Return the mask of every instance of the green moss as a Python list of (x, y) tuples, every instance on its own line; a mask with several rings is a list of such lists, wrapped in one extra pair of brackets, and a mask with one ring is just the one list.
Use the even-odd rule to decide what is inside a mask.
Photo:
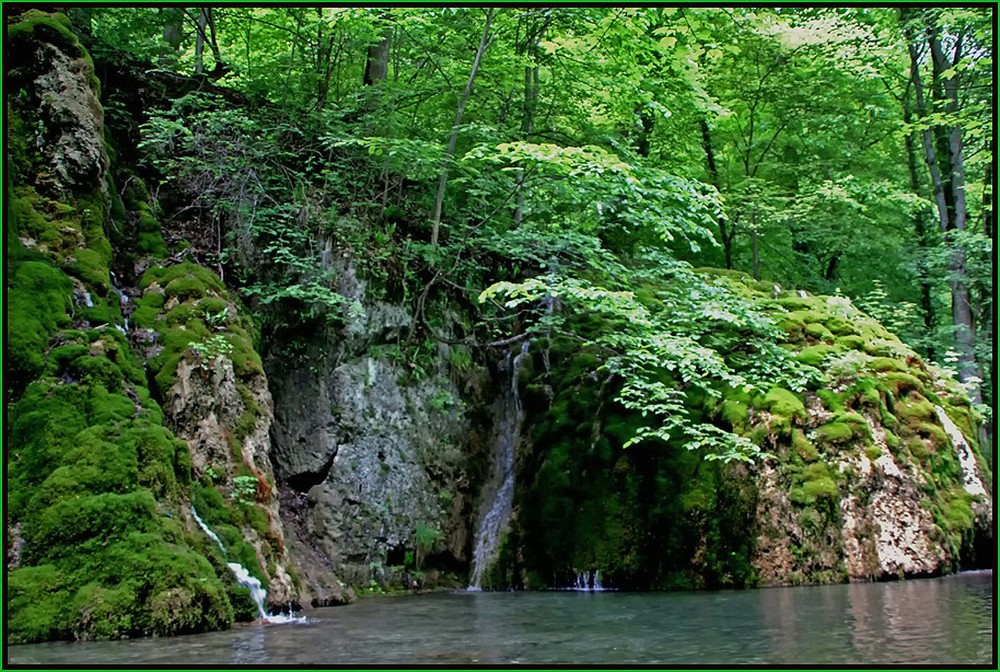
[(20, 48), (27, 48), (33, 40), (56, 45), (71, 57), (80, 58), (87, 54), (72, 31), (72, 25), (66, 15), (58, 12), (50, 13), (32, 9), (25, 12), (19, 17), (20, 21), (7, 27), (7, 38), (12, 46), (16, 44)]
[(836, 346), (824, 343), (821, 343), (803, 348), (794, 358), (799, 362), (810, 366), (819, 367), (827, 355), (837, 352)]
[(828, 389), (819, 389), (816, 393), (823, 403), (826, 408), (836, 413), (845, 411), (844, 396)]
[(869, 459), (873, 461), (878, 459), (882, 454), (882, 449), (875, 445), (870, 445), (865, 448), (865, 453)]
[(899, 445), (900, 441), (898, 437), (888, 428), (884, 428), (885, 437), (887, 446), (892, 450), (896, 449)]
[(58, 327), (67, 323), (72, 306), (72, 283), (66, 275), (49, 264), (43, 262), (27, 261), (15, 265), (8, 270), (6, 341), (5, 365), (13, 378), (25, 381), (42, 370), (45, 363), (44, 355), (50, 334)]
[(96, 539), (105, 545), (109, 540), (133, 530), (148, 530), (152, 525), (155, 502), (150, 492), (143, 490), (125, 494), (106, 493), (60, 501), (40, 512), (25, 522), (23, 536), (25, 541), (23, 556), (27, 562), (38, 563), (57, 559), (80, 552), (79, 546)]
[(743, 432), (747, 427), (749, 410), (746, 403), (734, 400), (727, 399), (720, 404), (719, 409), (720, 416), (726, 421), (735, 432)]
[(824, 323), (833, 336), (841, 337), (850, 336), (858, 334), (858, 330), (852, 322), (846, 319), (836, 316), (831, 316)]
[(868, 362), (868, 364), (871, 369), (878, 372), (883, 372), (890, 371), (899, 372), (906, 371), (908, 368), (905, 363), (896, 359), (885, 357), (875, 357)]
[[(197, 282), (189, 284), (200, 286), (204, 289), (211, 289), (219, 292), (223, 291), (222, 283), (212, 271), (199, 265), (188, 262), (178, 264), (167, 267), (158, 266), (152, 267), (145, 272), (140, 282), (140, 287), (145, 290), (154, 282), (161, 286), (165, 287), (176, 280), (193, 280)], [(184, 287), (185, 283), (181, 283), (180, 287)], [(168, 291), (168, 296), (172, 295)]]
[(72, 583), (54, 564), (37, 565), (12, 569), (7, 575), (7, 588), (6, 593), (8, 618), (5, 631), (11, 643), (18, 643), (57, 639), (67, 636), (66, 627), (67, 615), (73, 591)]
[(198, 278), (191, 275), (186, 277), (178, 277), (168, 283), (165, 288), (165, 292), (168, 298), (175, 297), (182, 301), (189, 299), (202, 297), (207, 290), (206, 285)]
[(804, 404), (800, 398), (794, 393), (786, 389), (775, 387), (767, 392), (763, 399), (762, 406), (774, 414), (787, 418), (796, 418), (804, 420), (806, 416)]
[(816, 448), (807, 438), (803, 430), (799, 428), (795, 428), (792, 432), (792, 447), (805, 462), (814, 462), (819, 459), (819, 454)]
[(920, 422), (915, 426), (918, 431), (932, 442), (936, 449), (943, 450), (947, 450), (950, 445), (950, 440), (947, 434), (940, 425), (930, 422)]
[(837, 337), (835, 340), (836, 345), (845, 350), (864, 350), (865, 343), (865, 339), (857, 335), (851, 334)]
[(912, 434), (906, 438), (906, 448), (917, 461), (923, 464), (928, 462), (930, 455), (930, 451), (925, 441), (915, 434)]
[(805, 335), (813, 339), (832, 343), (834, 339), (832, 332), (820, 323), (810, 323), (805, 325), (803, 330)]
[(912, 391), (923, 392), (925, 387), (922, 382), (912, 374), (903, 372), (889, 372), (883, 374), (880, 379), (887, 389), (889, 389), (898, 398)]
[(832, 476), (827, 464), (822, 462), (815, 462), (807, 466), (802, 473), (802, 484), (792, 489), (789, 494), (789, 499), (793, 502), (800, 505), (808, 505), (813, 504), (822, 499), (835, 500), (839, 494), (838, 486)]
[(817, 442), (824, 443), (846, 443), (852, 441), (856, 436), (855, 428), (851, 424), (842, 422), (833, 421), (825, 424), (817, 428), (814, 435)]
[(89, 286), (100, 288), (102, 295), (110, 291), (110, 277), (107, 263), (100, 253), (94, 250), (86, 248), (74, 250), (71, 257), (67, 259), (66, 271)]
[(908, 424), (914, 424), (931, 419), (936, 417), (934, 407), (928, 400), (918, 393), (911, 393), (909, 396), (896, 402), (895, 407), (895, 414), (899, 419)]

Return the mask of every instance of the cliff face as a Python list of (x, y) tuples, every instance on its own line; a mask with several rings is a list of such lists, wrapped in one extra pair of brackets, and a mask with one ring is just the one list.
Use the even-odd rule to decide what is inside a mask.
[(440, 575), (465, 568), (469, 515), (475, 490), (468, 471), (475, 466), (470, 405), (477, 403), (475, 394), (465, 394), (483, 374), (462, 366), (446, 345), (421, 361), (425, 369), (406, 366), (399, 357), (399, 345), (410, 326), (410, 315), (401, 307), (367, 299), (365, 286), (347, 266), (341, 276), (339, 291), (364, 307), (342, 328), (318, 336), (307, 356), (298, 367), (275, 355), (266, 362), (277, 407), (271, 454), (281, 483), (283, 505), (294, 532), (290, 548), (311, 591), (313, 604), (337, 603), (350, 595), (348, 586), (363, 590), (438, 586), (441, 581), (453, 583), (465, 577)]
[(467, 585), (482, 520), (513, 473), (512, 485), (485, 547), (497, 549), (476, 570), (482, 587), (554, 588), (602, 579), (605, 587), (648, 589), (768, 585), (932, 575), (992, 561), (992, 471), (975, 440), (977, 416), (960, 387), (843, 298), (770, 293), (740, 274), (713, 273), (716, 282), (760, 300), (784, 334), (781, 345), (818, 373), (802, 390), (719, 390), (719, 398), (684, 397), (693, 420), (707, 421), (751, 439), (766, 453), (757, 463), (721, 465), (677, 442), (625, 446), (641, 421), (614, 401), (619, 381), (601, 372), (601, 354), (571, 339), (542, 339), (473, 350), (457, 343), (464, 312), (456, 305), (437, 304), (442, 341), (402, 355), (412, 327), (409, 308), (376, 297), (339, 249), (336, 292), (351, 306), (341, 322), (266, 341), (236, 293), (168, 228), (141, 178), (122, 161), (104, 122), (93, 64), (63, 15), (29, 12), (10, 27), (6, 192), (8, 461), (8, 605), (12, 641), (175, 634), (221, 628), (257, 617), (256, 607), (226, 565), (237, 561), (265, 584), (270, 606), (343, 604), (360, 592)]

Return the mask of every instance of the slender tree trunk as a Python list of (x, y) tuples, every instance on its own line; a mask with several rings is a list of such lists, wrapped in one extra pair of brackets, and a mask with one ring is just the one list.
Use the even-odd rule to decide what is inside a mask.
[(485, 24), (481, 38), (467, 82), (458, 104), (452, 129), (441, 169), (432, 220), (432, 231), (431, 244), (435, 249), (438, 245), (443, 202), (447, 181), (449, 165), (455, 152), (459, 130), (465, 107), (471, 94), (474, 82), (483, 56), (491, 40), (490, 31), (494, 9), (490, 8), (487, 13)]
[(208, 43), (214, 59), (215, 63), (212, 74), (213, 78), (218, 79), (231, 69), (223, 60), (220, 49), (218, 44), (215, 21), (215, 12), (210, 6), (207, 10), (207, 20), (209, 31), (209, 39)]
[[(923, 261), (932, 246), (924, 217), (924, 212), (916, 211), (913, 217), (913, 224), (921, 257), (918, 281), (920, 288), (920, 303), (923, 315), (924, 328), (929, 336), (933, 331), (935, 320), (935, 313), (932, 298), (932, 284), (927, 274), (927, 270)], [(904, 141), (907, 157), (907, 164), (911, 191), (917, 195), (924, 193), (918, 171), (918, 162), (915, 137), (913, 132), (906, 134)], [(908, 96), (903, 96), (903, 104), (904, 122), (908, 127), (912, 122), (912, 111)], [(930, 343), (926, 349), (927, 358), (935, 361), (936, 355), (934, 346)]]
[[(923, 131), (925, 158), (930, 172), (942, 233), (964, 229), (966, 224), (964, 170), (961, 128), (956, 125), (937, 129), (939, 147), (946, 147), (946, 153), (935, 152), (931, 128)], [(949, 260), (949, 281), (952, 303), (952, 318), (955, 329), (954, 342), (958, 355), (958, 378), (964, 382), (979, 381), (980, 377), (975, 354), (975, 328), (967, 281), (964, 251), (951, 241), (952, 248)], [(940, 29), (932, 23), (927, 26), (926, 37), (931, 56), (933, 78), (932, 93), (944, 103), (945, 111), (953, 114), (958, 112), (958, 96), (959, 74), (946, 79), (943, 72), (957, 64), (961, 54), (962, 36), (958, 36), (955, 43), (955, 63), (949, 63), (940, 41)], [(919, 57), (912, 23), (905, 23), (911, 66), (911, 76), (920, 117), (926, 116), (927, 110), (919, 69)], [(978, 384), (973, 387), (970, 395), (974, 403), (981, 403), (983, 397)], [(902, 10), (901, 16), (904, 20), (914, 17), (913, 10)]]
[[(703, 148), (712, 185), (721, 193), (721, 187), (719, 174), (715, 158), (710, 132), (707, 120), (703, 118), (699, 120)], [(719, 219), (720, 234), (724, 252), (726, 269), (731, 270), (732, 266), (733, 240), (735, 236), (735, 223), (730, 223), (723, 214)]]
[(195, 74), (202, 74), (204, 71), (204, 48), (206, 40), (206, 30), (209, 8), (200, 8), (197, 24), (195, 51)]
[(752, 212), (751, 230), (752, 242), (752, 264), (753, 276), (755, 280), (760, 280), (759, 264), (758, 241), (757, 216), (756, 208), (754, 208)]

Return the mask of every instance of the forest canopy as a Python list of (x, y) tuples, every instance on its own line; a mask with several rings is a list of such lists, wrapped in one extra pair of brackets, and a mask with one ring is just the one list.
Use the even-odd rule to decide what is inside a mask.
[[(640, 8), (496, 7), (361, 8), (359, 7), (78, 8), (70, 12), (100, 61), (102, 48), (126, 53), (164, 73), (193, 74), (245, 97), (244, 107), (219, 106), (218, 87), (195, 91), (152, 113), (138, 130), (145, 159), (169, 193), (187, 198), (200, 228), (217, 236), (215, 263), (238, 277), (244, 295), (266, 306), (293, 301), (311, 315), (333, 318), (352, 308), (331, 287), (319, 240), (328, 235), (355, 251), (360, 265), (422, 311), (431, 285), (446, 286), (474, 301), (490, 282), (503, 281), (507, 295), (547, 280), (532, 296), (560, 293), (595, 310), (633, 311), (624, 295), (650, 274), (685, 274), (683, 267), (710, 266), (744, 272), (775, 287), (847, 296), (929, 359), (957, 372), (979, 402), (992, 403), (994, 176), (992, 12), (988, 7), (890, 8)], [(664, 349), (709, 371), (713, 361), (682, 326), (652, 325), (634, 338), (683, 334)], [(113, 95), (102, 101), (110, 123), (130, 103)], [(739, 304), (726, 297), (720, 309), (739, 312)], [(481, 298), (502, 298), (495, 286)], [(252, 250), (264, 250), (269, 270)], [(674, 305), (671, 320), (686, 321)], [(377, 231), (357, 225), (378, 221)]]

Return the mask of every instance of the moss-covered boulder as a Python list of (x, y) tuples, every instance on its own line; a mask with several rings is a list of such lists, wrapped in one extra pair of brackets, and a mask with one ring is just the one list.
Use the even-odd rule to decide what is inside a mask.
[[(992, 522), (990, 470), (974, 440), (979, 420), (962, 388), (845, 298), (775, 291), (742, 274), (701, 271), (713, 283), (762, 305), (779, 329), (775, 339), (793, 363), (807, 367), (796, 390), (778, 386), (756, 391), (719, 385), (717, 398), (695, 389), (685, 389), (685, 408), (692, 421), (704, 420), (748, 438), (765, 452), (755, 463), (737, 466), (706, 461), (701, 452), (689, 450), (682, 438), (624, 446), (644, 420), (615, 403), (616, 378), (600, 374), (601, 353), (560, 338), (546, 344), (522, 389), (531, 439), (523, 448), (514, 522), (485, 586), (572, 587), (578, 574), (600, 570), (605, 586), (632, 589), (819, 583), (941, 574), (975, 562), (974, 549), (987, 547)], [(653, 302), (662, 289), (643, 287), (640, 293)], [(595, 332), (602, 328), (599, 316), (569, 318), (592, 321)], [(727, 334), (705, 336), (722, 342)]]

